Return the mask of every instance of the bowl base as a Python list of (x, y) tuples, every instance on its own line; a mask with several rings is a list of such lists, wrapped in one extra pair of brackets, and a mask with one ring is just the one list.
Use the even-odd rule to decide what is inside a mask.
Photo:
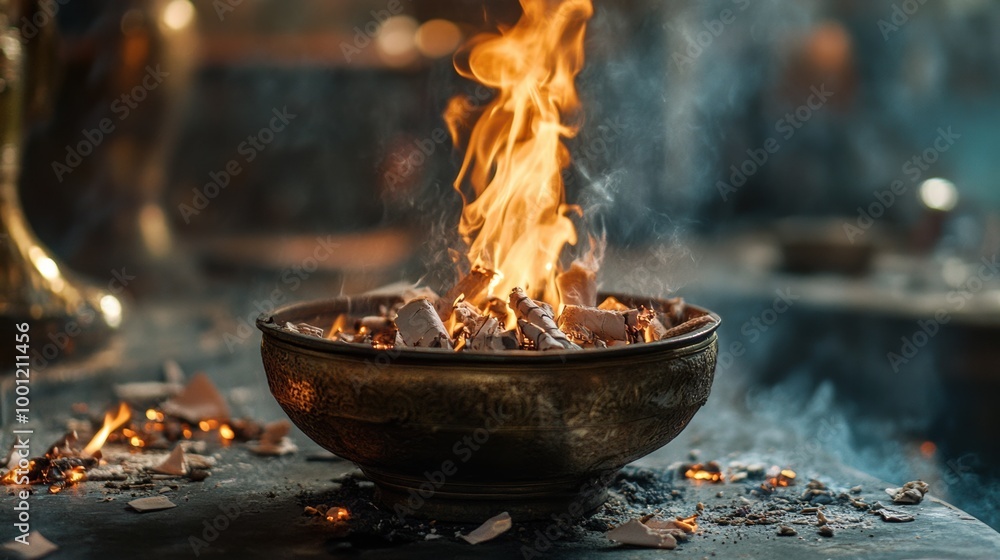
[(361, 468), (376, 485), (376, 498), (388, 512), (400, 518), (419, 518), (455, 522), (480, 523), (493, 516), (506, 511), (516, 521), (539, 521), (568, 522), (590, 514), (607, 500), (607, 485), (618, 471), (614, 470), (595, 473), (582, 478), (564, 479), (520, 484), (485, 481), (481, 484), (455, 484), (430, 478), (410, 478)]

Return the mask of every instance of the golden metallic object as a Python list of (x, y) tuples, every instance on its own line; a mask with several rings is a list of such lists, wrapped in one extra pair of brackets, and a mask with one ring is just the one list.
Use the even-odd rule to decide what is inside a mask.
[[(263, 331), (262, 356), (271, 392), (293, 422), (321, 446), (357, 464), (377, 486), (378, 499), (394, 514), (476, 523), (506, 510), (517, 520), (544, 519), (553, 514), (579, 516), (600, 506), (606, 500), (606, 486), (621, 467), (665, 445), (680, 433), (709, 396), (716, 366), (718, 315), (691, 306), (696, 312), (709, 313), (717, 322), (664, 341), (602, 349), (481, 353), (431, 349), (378, 350), (295, 333), (280, 325), (303, 322), (328, 328), (341, 313), (363, 316), (395, 302), (389, 297), (345, 297), (288, 306), (258, 318), (257, 327)], [(651, 300), (617, 295), (618, 299), (631, 305)]]
[(111, 331), (121, 325), (122, 305), (118, 297), (106, 291), (89, 285), (74, 276), (37, 240), (24, 216), (17, 193), (26, 95), (32, 95), (25, 88), (26, 49), (15, 26), (20, 14), (18, 2), (0, 2), (0, 132), (0, 339), (5, 341), (0, 350), (0, 367), (10, 367), (14, 343), (15, 324), (29, 322), (33, 363), (37, 367), (56, 359), (98, 346), (106, 340)]

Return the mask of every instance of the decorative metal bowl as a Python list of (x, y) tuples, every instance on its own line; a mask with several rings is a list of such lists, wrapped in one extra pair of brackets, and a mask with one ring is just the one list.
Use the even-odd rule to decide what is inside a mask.
[[(717, 322), (668, 340), (609, 348), (568, 351), (510, 351), (493, 353), (431, 349), (377, 349), (309, 336), (281, 328), (287, 322), (329, 327), (340, 313), (364, 316), (396, 301), (388, 297), (344, 297), (291, 305), (260, 316), (256, 324), (263, 333), (262, 356), (270, 390), (292, 421), (309, 437), (328, 450), (355, 463), (376, 484), (378, 500), (395, 514), (453, 521), (480, 521), (505, 510), (518, 520), (549, 518), (552, 514), (577, 517), (600, 506), (606, 500), (606, 486), (622, 466), (661, 447), (678, 435), (709, 397), (716, 364), (718, 315), (689, 304), (689, 316), (710, 314)], [(626, 304), (650, 306), (652, 299), (614, 295)]]

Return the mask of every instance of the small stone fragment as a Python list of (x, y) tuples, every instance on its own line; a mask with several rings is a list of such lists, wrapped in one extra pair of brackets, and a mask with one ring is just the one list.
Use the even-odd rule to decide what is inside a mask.
[(907, 482), (902, 488), (886, 488), (885, 492), (892, 497), (893, 502), (897, 504), (917, 504), (921, 502), (924, 496), (929, 490), (929, 486), (925, 481), (918, 480)]
[(799, 533), (793, 528), (785, 525), (781, 525), (778, 529), (777, 534), (779, 536), (795, 536)]
[(914, 521), (914, 517), (904, 512), (883, 507), (875, 511), (885, 522), (910, 522)]
[(824, 525), (819, 528), (818, 532), (821, 536), (828, 537), (833, 537), (834, 533), (833, 529), (828, 525)]

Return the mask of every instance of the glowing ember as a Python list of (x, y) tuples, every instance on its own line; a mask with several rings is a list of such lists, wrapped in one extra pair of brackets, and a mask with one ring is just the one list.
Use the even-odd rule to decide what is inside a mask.
[(336, 506), (330, 506), (326, 504), (319, 504), (315, 506), (305, 506), (304, 513), (311, 516), (324, 519), (328, 522), (336, 524), (346, 523), (350, 518), (350, 513), (347, 508)]
[(723, 482), (724, 477), (719, 464), (713, 461), (704, 465), (699, 463), (691, 465), (686, 469), (684, 474), (687, 478), (700, 481), (705, 481), (715, 483)]
[(796, 474), (793, 470), (787, 469), (782, 469), (774, 476), (768, 477), (768, 483), (773, 487), (786, 487), (794, 484), (796, 476)]
[(103, 446), (110, 434), (123, 425), (130, 419), (131, 415), (128, 405), (123, 402), (120, 403), (117, 415), (112, 416), (110, 412), (105, 415), (104, 422), (102, 427), (84, 449), (80, 454), (84, 457), (93, 457)]
[(228, 441), (233, 440), (236, 436), (235, 432), (232, 429), (228, 424), (222, 424), (219, 429), (219, 434), (222, 439)]
[(342, 522), (347, 521), (350, 517), (349, 511), (345, 508), (341, 507), (332, 507), (327, 510), (326, 515), (327, 521), (334, 522)]
[[(585, 28), (593, 10), (590, 0), (521, 0), (523, 15), (515, 25), (498, 33), (483, 33), (471, 39), (455, 57), (455, 66), (459, 74), (496, 90), (496, 97), (487, 105), (469, 135), (464, 161), (454, 184), (465, 200), (459, 231), (469, 244), (468, 259), (472, 265), (479, 265), (496, 272), (486, 291), (470, 302), (482, 307), (491, 295), (507, 296), (515, 286), (525, 289), (529, 296), (556, 305), (559, 301), (555, 280), (562, 250), (566, 244), (576, 245), (577, 235), (569, 214), (580, 210), (565, 204), (561, 171), (568, 166), (571, 157), (561, 139), (575, 136), (577, 128), (561, 120), (580, 108), (574, 81), (583, 66)], [(466, 128), (465, 98), (453, 97), (444, 115), (456, 146), (462, 145), (462, 129)], [(465, 187), (466, 179), (474, 192)]]
[(934, 457), (936, 453), (937, 449), (936, 444), (931, 441), (924, 441), (919, 448), (920, 452), (925, 458), (930, 459)]

